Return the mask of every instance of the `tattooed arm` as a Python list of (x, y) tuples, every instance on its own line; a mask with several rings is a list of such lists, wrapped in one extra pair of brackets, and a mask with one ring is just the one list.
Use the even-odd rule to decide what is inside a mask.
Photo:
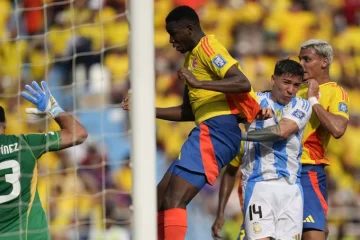
[(290, 136), (298, 131), (299, 131), (299, 127), (297, 123), (290, 119), (284, 118), (283, 117), (278, 124), (261, 129), (247, 132), (242, 132), (242, 139), (246, 141), (262, 142), (267, 141), (276, 141), (288, 138)]

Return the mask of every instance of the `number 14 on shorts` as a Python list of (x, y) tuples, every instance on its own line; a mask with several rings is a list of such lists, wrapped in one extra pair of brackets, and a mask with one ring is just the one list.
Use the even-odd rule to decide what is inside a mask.
[(257, 206), (257, 208), (255, 204), (252, 205), (250, 205), (249, 208), (249, 220), (252, 221), (253, 219), (253, 215), (255, 218), (255, 215), (258, 215), (257, 219), (261, 219), (262, 217), (262, 211), (261, 206)]

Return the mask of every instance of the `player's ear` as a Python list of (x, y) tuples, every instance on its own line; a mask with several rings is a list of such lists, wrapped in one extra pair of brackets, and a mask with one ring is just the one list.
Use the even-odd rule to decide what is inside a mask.
[(327, 57), (323, 57), (322, 60), (321, 67), (324, 69), (328, 67), (329, 63), (329, 59)]
[(272, 74), (271, 79), (272, 87), (275, 83), (275, 76), (273, 75)]
[(187, 33), (190, 35), (192, 35), (194, 30), (194, 27), (190, 24), (188, 24), (186, 28), (187, 29)]

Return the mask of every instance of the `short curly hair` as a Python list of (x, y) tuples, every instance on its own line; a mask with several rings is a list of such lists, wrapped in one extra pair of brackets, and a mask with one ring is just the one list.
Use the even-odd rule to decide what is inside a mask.
[(166, 18), (166, 23), (173, 22), (190, 22), (198, 26), (200, 25), (200, 21), (198, 16), (195, 10), (188, 6), (184, 5), (185, 6), (181, 6), (177, 7), (170, 12)]

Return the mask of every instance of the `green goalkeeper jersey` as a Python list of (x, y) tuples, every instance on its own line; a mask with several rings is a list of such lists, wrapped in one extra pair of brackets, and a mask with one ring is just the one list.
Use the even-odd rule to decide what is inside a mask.
[(50, 238), (46, 216), (41, 204), (37, 189), (37, 161), (46, 151), (55, 151), (60, 149), (60, 132), (47, 132), (49, 133), (23, 135), (17, 136), (0, 134), (0, 240), (42, 240)]

